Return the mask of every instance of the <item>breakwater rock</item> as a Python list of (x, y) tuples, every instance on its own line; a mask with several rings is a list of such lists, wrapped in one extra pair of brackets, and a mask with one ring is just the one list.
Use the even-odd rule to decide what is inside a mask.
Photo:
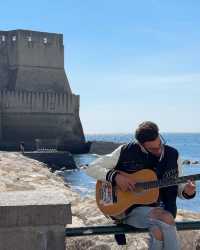
[(67, 151), (61, 151), (53, 150), (47, 149), (49, 150), (43, 150), (24, 152), (24, 156), (37, 160), (46, 164), (54, 171), (59, 169), (63, 167), (65, 167), (65, 169), (75, 169), (76, 167), (76, 166), (75, 162), (71, 153)]
[(90, 148), (89, 153), (94, 154), (102, 155), (104, 154), (108, 154), (115, 150), (115, 149), (121, 145), (123, 144), (121, 143), (122, 144), (118, 143), (111, 142), (99, 141), (92, 141), (91, 144)]
[[(107, 219), (101, 214), (96, 205), (94, 197), (81, 198), (78, 194), (72, 191), (69, 186), (64, 184), (63, 179), (50, 172), (46, 165), (37, 161), (26, 157), (19, 153), (0, 152), (0, 192), (14, 191), (39, 190), (44, 190), (49, 192), (54, 191), (62, 192), (72, 204), (72, 225), (67, 225), (67, 227), (76, 227), (90, 225), (94, 225), (113, 224), (112, 220)], [(66, 238), (66, 250), (114, 250), (123, 249), (116, 244), (113, 235), (107, 236), (92, 236), (72, 238)], [(182, 250), (200, 250), (200, 231), (188, 231), (186, 232), (180, 232), (179, 235), (181, 242)], [(147, 250), (148, 238), (148, 234), (130, 234), (126, 236), (128, 244), (126, 249), (130, 250), (134, 249)], [(191, 220), (200, 219), (200, 214), (193, 213), (189, 213), (185, 211), (179, 211), (177, 219), (180, 220)]]
[(17, 153), (11, 152), (4, 152), (0, 151), (0, 192), (15, 191), (38, 190), (47, 190), (52, 191), (50, 190), (64, 191), (71, 201), (79, 197), (76, 193), (72, 192), (69, 188), (66, 188), (63, 179), (50, 172), (49, 168), (45, 164), (33, 159), (26, 157), (20, 153), (16, 152)]
[(200, 164), (200, 161), (196, 160), (191, 160), (185, 159), (187, 160), (183, 160), (182, 164), (185, 165), (196, 165)]

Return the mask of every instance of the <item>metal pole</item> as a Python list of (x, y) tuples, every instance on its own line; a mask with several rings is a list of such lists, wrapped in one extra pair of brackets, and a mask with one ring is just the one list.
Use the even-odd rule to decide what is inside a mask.
[[(65, 236), (68, 237), (86, 236), (93, 235), (104, 235), (113, 234), (132, 233), (143, 233), (148, 232), (148, 229), (140, 229), (126, 225), (106, 225), (104, 226), (97, 226), (81, 227), (69, 228), (65, 228)], [(184, 230), (200, 230), (200, 221), (189, 221), (187, 222), (176, 222), (177, 230), (181, 231)]]

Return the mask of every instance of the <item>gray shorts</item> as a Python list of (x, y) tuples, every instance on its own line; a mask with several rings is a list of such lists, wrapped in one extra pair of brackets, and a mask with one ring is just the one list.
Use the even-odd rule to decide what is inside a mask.
[[(126, 224), (133, 226), (137, 228), (149, 228), (152, 223), (152, 219), (149, 216), (150, 212), (157, 207), (154, 207), (143, 206), (135, 208), (123, 219), (123, 223)], [(161, 209), (163, 208), (158, 207)]]

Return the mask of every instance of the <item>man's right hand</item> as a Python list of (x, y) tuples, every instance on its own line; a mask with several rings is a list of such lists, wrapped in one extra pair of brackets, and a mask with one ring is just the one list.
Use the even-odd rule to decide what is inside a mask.
[(126, 176), (122, 175), (123, 174), (118, 173), (115, 178), (116, 185), (124, 192), (128, 191), (132, 191), (136, 188), (135, 187), (136, 182), (135, 182)]

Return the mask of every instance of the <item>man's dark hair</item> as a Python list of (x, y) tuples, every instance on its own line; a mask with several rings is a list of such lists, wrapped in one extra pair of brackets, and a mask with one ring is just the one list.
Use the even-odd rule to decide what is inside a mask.
[(146, 121), (142, 123), (138, 126), (138, 127), (135, 132), (135, 137), (138, 142), (142, 144), (145, 142), (150, 141), (152, 141), (156, 139), (159, 135), (159, 130), (158, 126), (154, 123), (150, 121)]

